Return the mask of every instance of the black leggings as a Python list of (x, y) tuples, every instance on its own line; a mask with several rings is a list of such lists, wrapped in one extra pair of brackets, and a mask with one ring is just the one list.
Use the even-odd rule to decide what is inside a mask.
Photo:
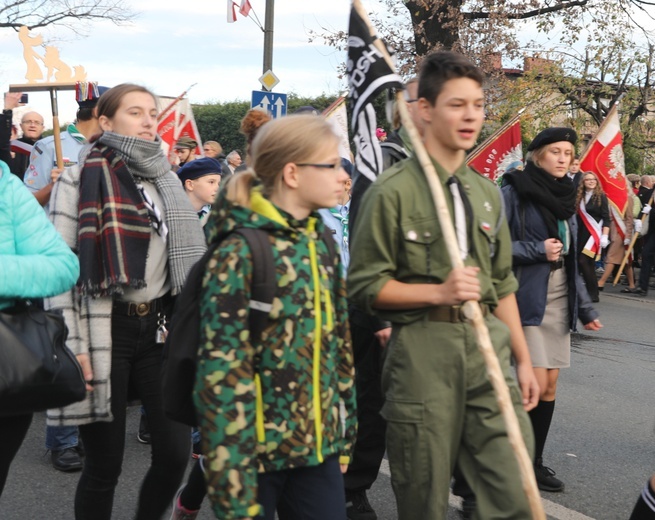
[(6, 417), (0, 417), (0, 436), (3, 440), (0, 444), (0, 496), (1, 496), (5, 485), (10, 466), (22, 443), (26, 435), (32, 420), (33, 414), (22, 415)]
[(128, 400), (128, 387), (134, 388), (141, 400), (147, 415), (151, 433), (152, 463), (142, 483), (135, 520), (159, 520), (170, 505), (183, 477), (191, 452), (190, 428), (165, 417), (162, 407), (161, 386), (161, 362), (162, 346), (154, 342), (158, 316), (154, 314), (142, 318), (121, 316), (114, 313), (112, 321), (111, 386), (112, 396), (111, 407), (113, 421), (83, 425), (79, 428), (86, 454), (84, 467), (77, 489), (75, 500), (75, 520), (110, 520), (115, 489), (121, 471), (125, 444), (126, 418), (126, 407)]
[(592, 300), (598, 299), (599, 295), (599, 291), (595, 269), (595, 258), (590, 257), (580, 252), (578, 255), (578, 262), (580, 270), (580, 273), (584, 281), (589, 295)]

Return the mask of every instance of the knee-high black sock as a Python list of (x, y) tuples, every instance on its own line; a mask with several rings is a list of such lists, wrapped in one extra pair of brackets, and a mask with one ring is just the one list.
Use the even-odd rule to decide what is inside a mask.
[(529, 415), (532, 423), (535, 439), (535, 460), (542, 458), (544, 449), (554, 411), (555, 401), (539, 401), (538, 406), (529, 412)]
[(655, 519), (655, 491), (649, 481), (644, 488), (634, 508), (631, 516), (629, 520), (651, 520)]

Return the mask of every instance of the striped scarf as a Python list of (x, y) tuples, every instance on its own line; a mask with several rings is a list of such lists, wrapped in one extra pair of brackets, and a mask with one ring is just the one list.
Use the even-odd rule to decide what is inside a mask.
[(145, 267), (151, 233), (151, 215), (134, 180), (144, 179), (154, 183), (164, 203), (165, 224), (168, 228), (167, 243), (170, 276), (173, 296), (180, 292), (189, 270), (205, 251), (205, 241), (195, 213), (177, 177), (170, 172), (170, 166), (160, 147), (160, 140), (152, 141), (105, 132), (94, 146), (85, 162), (80, 180), (79, 217), (79, 245), (80, 275), (78, 286), (82, 294), (97, 297), (123, 292), (124, 287), (142, 288), (146, 285)]

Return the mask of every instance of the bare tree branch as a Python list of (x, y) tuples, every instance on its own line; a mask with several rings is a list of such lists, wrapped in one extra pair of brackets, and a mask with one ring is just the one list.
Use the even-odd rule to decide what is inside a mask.
[[(519, 20), (523, 20), (570, 9), (576, 7), (586, 6), (588, 4), (588, 0), (574, 0), (567, 2), (558, 2), (557, 4), (550, 6), (543, 6), (536, 9), (520, 12), (510, 13), (506, 13), (507, 19)], [(468, 20), (487, 19), (491, 17), (490, 12), (484, 12), (478, 11), (476, 12), (471, 12), (463, 13), (463, 17)]]
[(79, 34), (84, 34), (89, 29), (88, 24), (80, 23), (86, 21), (108, 20), (115, 24), (120, 25), (130, 22), (136, 14), (132, 11), (126, 0), (0, 0), (0, 28), (10, 28), (18, 31), (21, 26), (26, 26), (30, 29), (34, 29), (49, 26), (63, 26)]

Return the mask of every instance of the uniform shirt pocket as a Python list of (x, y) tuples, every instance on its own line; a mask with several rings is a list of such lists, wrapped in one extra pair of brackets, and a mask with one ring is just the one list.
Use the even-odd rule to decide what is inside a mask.
[(436, 272), (443, 259), (436, 257), (435, 243), (442, 235), (437, 219), (433, 217), (429, 218), (409, 220), (401, 224), (402, 236), (402, 241), (404, 248), (408, 270), (414, 275), (436, 276)]

